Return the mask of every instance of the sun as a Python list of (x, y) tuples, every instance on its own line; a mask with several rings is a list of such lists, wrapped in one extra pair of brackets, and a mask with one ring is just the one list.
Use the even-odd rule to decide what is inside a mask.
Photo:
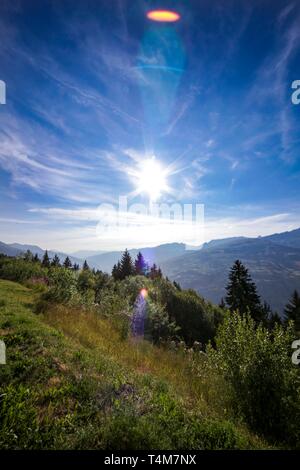
[(158, 161), (154, 157), (141, 162), (140, 167), (136, 174), (137, 184), (137, 192), (143, 194), (141, 193), (146, 193), (149, 197), (151, 201), (155, 201), (161, 196), (162, 192), (167, 191), (168, 187), (166, 178), (168, 173), (162, 167)]

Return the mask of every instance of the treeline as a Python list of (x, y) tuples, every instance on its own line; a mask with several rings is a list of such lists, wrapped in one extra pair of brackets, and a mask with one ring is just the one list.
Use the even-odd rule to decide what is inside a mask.
[(141, 275), (151, 278), (149, 279), (162, 278), (162, 273), (161, 268), (157, 267), (155, 263), (151, 266), (146, 262), (141, 252), (138, 253), (134, 262), (130, 254), (126, 248), (119, 262), (113, 266), (112, 273), (114, 280), (122, 280), (131, 275)]

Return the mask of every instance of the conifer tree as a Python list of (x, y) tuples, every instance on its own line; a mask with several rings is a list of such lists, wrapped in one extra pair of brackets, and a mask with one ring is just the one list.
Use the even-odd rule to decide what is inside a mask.
[(134, 274), (134, 267), (132, 259), (130, 254), (126, 248), (122, 256), (120, 264), (120, 279), (122, 280), (126, 278), (126, 277)]
[(264, 315), (260, 301), (260, 298), (257, 292), (256, 286), (244, 265), (238, 260), (236, 260), (229, 274), (229, 281), (226, 289), (227, 291), (226, 302), (231, 311), (237, 311), (241, 314), (247, 313), (248, 311), (255, 321), (259, 322), (263, 320)]
[(139, 252), (135, 261), (135, 273), (138, 275), (146, 275), (148, 266), (141, 252)]
[(46, 268), (49, 268), (50, 266), (50, 261), (47, 250), (46, 250), (43, 257), (42, 262), (42, 266)]
[(74, 271), (78, 271), (79, 269), (79, 264), (75, 263), (73, 265), (73, 269)]
[(72, 263), (69, 257), (67, 256), (64, 261), (63, 266), (68, 269), (72, 268)]
[(55, 256), (53, 258), (51, 262), (51, 266), (55, 267), (59, 267), (61, 266), (60, 264), (60, 260), (57, 254), (55, 254)]
[(290, 320), (294, 321), (296, 331), (300, 331), (300, 296), (297, 290), (295, 290), (291, 298), (289, 303), (286, 306), (284, 311), (285, 315), (285, 320), (286, 322)]
[(90, 270), (89, 266), (86, 260), (85, 260), (83, 264), (82, 270), (83, 269), (84, 270), (88, 270), (86, 271)]
[(269, 316), (267, 325), (269, 329), (269, 330), (273, 330), (275, 328), (276, 324), (281, 326), (282, 322), (281, 318), (277, 312), (271, 312), (270, 316)]
[(33, 258), (33, 262), (36, 263), (40, 262), (40, 260), (37, 253), (36, 253)]
[(121, 265), (119, 260), (118, 263), (113, 266), (112, 272), (112, 276), (115, 281), (120, 280)]

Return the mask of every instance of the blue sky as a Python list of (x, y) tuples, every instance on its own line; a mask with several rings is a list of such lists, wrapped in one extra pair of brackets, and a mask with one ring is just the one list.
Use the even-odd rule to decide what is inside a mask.
[[(169, 241), (182, 241), (175, 225), (172, 233), (160, 231), (155, 238), (151, 231), (125, 231), (121, 237), (99, 237), (96, 228), (101, 204), (117, 204), (119, 196), (127, 195), (130, 203), (146, 203), (146, 195), (136, 193), (138, 173), (145, 160), (153, 157), (167, 173), (168, 191), (162, 192), (160, 203), (205, 204), (205, 240), (236, 235), (256, 236), (300, 227), (300, 155), (300, 107), (291, 103), (291, 83), (300, 78), (300, 6), (298, 1), (244, 0), (141, 1), (137, 0), (10, 1), (2, 0), (0, 8), (0, 80), (5, 81), (7, 89), (6, 104), (0, 106), (0, 235), (2, 241), (38, 244), (44, 248), (71, 251), (79, 249), (110, 249), (158, 244)], [(170, 8), (181, 13), (180, 21), (171, 24), (153, 23), (146, 18), (147, 11), (155, 7)]]

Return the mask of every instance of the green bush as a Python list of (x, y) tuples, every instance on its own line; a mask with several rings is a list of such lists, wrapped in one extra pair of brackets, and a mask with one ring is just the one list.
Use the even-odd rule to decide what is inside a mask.
[(160, 340), (168, 340), (173, 338), (177, 336), (179, 332), (179, 327), (175, 323), (170, 321), (167, 313), (165, 309), (159, 304), (152, 301), (149, 298), (147, 301), (147, 311), (145, 325), (145, 338), (157, 344)]
[(212, 314), (205, 302), (197, 293), (192, 290), (182, 291), (174, 290), (173, 294), (167, 304), (167, 310), (171, 319), (180, 327), (180, 334), (188, 345), (192, 345), (195, 341), (199, 341), (202, 343), (207, 343), (209, 339), (213, 338), (215, 331), (214, 319)]
[(232, 397), (232, 404), (237, 414), (241, 415), (252, 429), (272, 439), (284, 439), (291, 445), (300, 447), (300, 379), (299, 368), (293, 365), (291, 359), (291, 345), (294, 338), (292, 324), (285, 329), (278, 324), (271, 333), (261, 325), (256, 328), (254, 320), (249, 315), (241, 316), (237, 313), (230, 313), (226, 312), (224, 321), (218, 331), (216, 339), (216, 350), (208, 347), (208, 354), (211, 364), (217, 367), (230, 385)]
[(66, 303), (70, 302), (76, 298), (77, 294), (77, 277), (75, 272), (69, 269), (65, 268), (51, 268), (49, 275), (49, 290), (42, 296), (42, 300), (58, 303)]
[(0, 257), (0, 278), (23, 283), (30, 279), (46, 279), (48, 273), (47, 269), (43, 268), (39, 263), (35, 263), (19, 258)]

